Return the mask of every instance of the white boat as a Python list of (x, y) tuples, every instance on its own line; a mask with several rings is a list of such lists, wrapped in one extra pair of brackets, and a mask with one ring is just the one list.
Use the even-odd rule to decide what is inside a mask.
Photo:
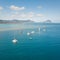
[(46, 30), (47, 29), (43, 29), (44, 33)]
[(36, 32), (34, 31), (30, 32), (33, 34)]
[(13, 43), (17, 43), (19, 41), (15, 39), (12, 40)]
[(39, 33), (40, 33), (41, 29), (40, 26), (38, 29)]
[(31, 40), (32, 38), (33, 37), (28, 38)]
[(29, 31), (28, 33), (27, 31), (27, 35), (30, 35)]

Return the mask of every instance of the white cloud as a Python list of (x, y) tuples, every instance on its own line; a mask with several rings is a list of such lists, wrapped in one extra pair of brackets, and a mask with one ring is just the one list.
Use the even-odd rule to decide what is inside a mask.
[(34, 13), (33, 12), (29, 12), (27, 15), (27, 17), (32, 18), (34, 17)]
[(0, 10), (3, 10), (3, 7), (0, 6)]
[(43, 16), (42, 18), (43, 15), (42, 14), (38, 14), (34, 12), (26, 12), (28, 13), (21, 12), (17, 11), (19, 12), (15, 11), (13, 13), (9, 13), (4, 15), (5, 16), (0, 17), (2, 19), (7, 20), (11, 20), (15, 19), (20, 20), (25, 20), (29, 19), (33, 21), (38, 21), (43, 20)]
[(12, 10), (24, 10), (26, 8), (24, 7), (20, 7), (13, 5), (11, 5), (10, 8)]
[(36, 14), (37, 17), (43, 17), (43, 14)]
[(27, 15), (23, 13), (19, 16), (23, 18), (27, 17)]
[(12, 18), (16, 18), (17, 20), (17, 18), (22, 19), (30, 19), (34, 17), (34, 13), (33, 12), (30, 12), (26, 13), (16, 13), (11, 15)]
[(41, 6), (36, 7), (40, 9), (43, 7)]

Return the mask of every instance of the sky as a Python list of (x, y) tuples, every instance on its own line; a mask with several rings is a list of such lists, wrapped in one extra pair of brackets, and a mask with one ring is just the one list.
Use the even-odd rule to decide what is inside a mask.
[(42, 22), (46, 20), (51, 20), (53, 22), (60, 22), (60, 0), (0, 0), (0, 19), (5, 20), (15, 20), (13, 19), (20, 20), (30, 20), (38, 22)]

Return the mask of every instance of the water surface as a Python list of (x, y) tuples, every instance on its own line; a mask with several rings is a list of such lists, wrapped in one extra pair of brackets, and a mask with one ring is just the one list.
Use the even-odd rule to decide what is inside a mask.
[[(39, 24), (25, 25), (19, 25), (17, 24), (18, 25), (13, 24), (15, 25), (7, 24), (0, 24), (0, 60), (60, 60), (60, 24)], [(12, 41), (14, 38), (15, 37), (18, 41), (18, 43), (16, 44), (12, 43)], [(30, 35), (31, 36), (26, 36), (28, 35), (25, 33), (30, 32), (32, 31), (35, 31), (35, 33)], [(38, 27), (42, 28), (41, 29), (39, 33)], [(43, 31), (43, 29), (46, 29), (46, 31)], [(31, 37), (32, 39), (29, 38)], [(20, 29), (17, 29), (18, 28)]]

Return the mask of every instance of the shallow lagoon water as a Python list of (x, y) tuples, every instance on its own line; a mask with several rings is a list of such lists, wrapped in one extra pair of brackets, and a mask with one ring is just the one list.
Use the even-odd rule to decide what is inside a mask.
[[(40, 25), (40, 24), (38, 24), (36, 25), (35, 23), (34, 25), (31, 25), (34, 26), (34, 28), (16, 29), (15, 30), (8, 30), (7, 31), (5, 30), (5, 31), (0, 31), (0, 60), (60, 60), (60, 24), (46, 24), (46, 25)], [(14, 43), (12, 43), (12, 40), (14, 39), (14, 35), (16, 39), (18, 40), (18, 43), (15, 44)], [(29, 36), (27, 36), (27, 32), (35, 31), (35, 33)], [(7, 28), (12, 28), (7, 26), (8, 26), (12, 26), (12, 25), (8, 25), (8, 26), (7, 25), (4, 25), (4, 26), (3, 25), (0, 25), (2, 27), (3, 26), (4, 29), (4, 26), (6, 26), (5, 28), (7, 27)], [(39, 27), (39, 26), (41, 26), (41, 31), (39, 32), (37, 26)], [(46, 26), (45, 30), (46, 29), (46, 31), (43, 31), (43, 26)], [(16, 26), (20, 27), (19, 25)], [(29, 38), (31, 37), (32, 39)], [(14, 27), (14, 24), (13, 27)], [(29, 26), (30, 26), (30, 25)], [(26, 27), (26, 26), (25, 26)], [(36, 27), (36, 28), (35, 27)]]

